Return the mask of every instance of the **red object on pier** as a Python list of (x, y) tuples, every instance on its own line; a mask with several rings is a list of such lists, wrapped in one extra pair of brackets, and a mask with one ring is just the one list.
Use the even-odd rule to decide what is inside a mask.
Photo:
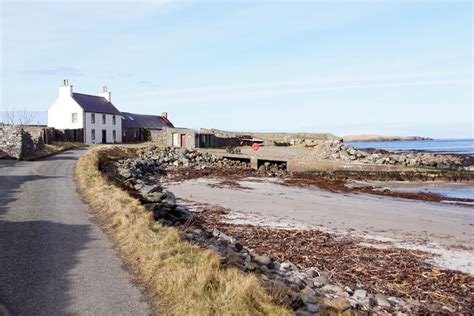
[(258, 143), (253, 143), (252, 147), (254, 151), (258, 151), (260, 146)]

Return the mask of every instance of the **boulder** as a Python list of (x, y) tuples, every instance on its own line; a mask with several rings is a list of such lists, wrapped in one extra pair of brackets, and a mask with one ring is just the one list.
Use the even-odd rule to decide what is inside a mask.
[(260, 265), (265, 265), (265, 266), (269, 265), (272, 261), (270, 257), (263, 255), (254, 255), (253, 257), (253, 261)]

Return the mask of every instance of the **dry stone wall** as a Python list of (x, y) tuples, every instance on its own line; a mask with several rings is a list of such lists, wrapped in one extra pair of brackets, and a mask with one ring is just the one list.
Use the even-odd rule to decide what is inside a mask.
[(11, 158), (20, 159), (25, 157), (33, 153), (44, 145), (42, 141), (35, 142), (32, 137), (30, 133), (23, 128), (18, 126), (0, 126), (0, 158)]

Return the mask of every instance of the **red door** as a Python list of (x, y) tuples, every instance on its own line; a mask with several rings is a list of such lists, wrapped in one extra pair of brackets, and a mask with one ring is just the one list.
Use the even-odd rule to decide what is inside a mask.
[(186, 134), (181, 134), (181, 147), (183, 148), (187, 148), (187, 141)]

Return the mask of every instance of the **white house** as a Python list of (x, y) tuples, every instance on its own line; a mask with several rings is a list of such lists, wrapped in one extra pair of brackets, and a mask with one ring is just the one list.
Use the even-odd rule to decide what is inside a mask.
[(122, 143), (122, 124), (121, 113), (111, 102), (111, 93), (104, 87), (102, 92), (97, 96), (77, 93), (73, 92), (73, 86), (69, 84), (67, 78), (59, 88), (59, 98), (48, 108), (48, 126), (60, 129), (74, 130), (83, 135), (83, 142), (88, 143)]

